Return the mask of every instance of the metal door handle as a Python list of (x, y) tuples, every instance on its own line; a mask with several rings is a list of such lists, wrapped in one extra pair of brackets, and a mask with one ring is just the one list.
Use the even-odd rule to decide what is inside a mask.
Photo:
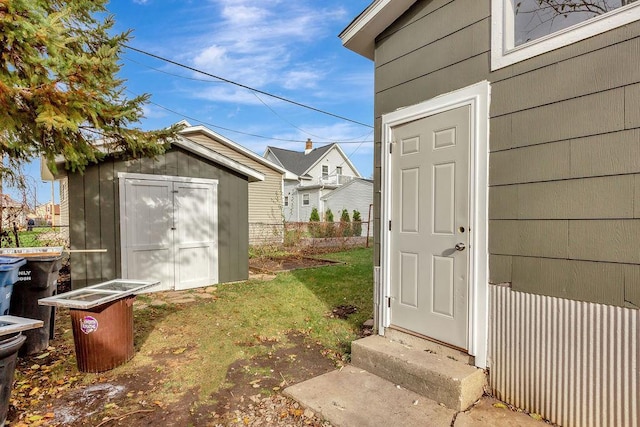
[(464, 243), (458, 243), (455, 245), (455, 249), (458, 251), (462, 251), (465, 250), (466, 246)]

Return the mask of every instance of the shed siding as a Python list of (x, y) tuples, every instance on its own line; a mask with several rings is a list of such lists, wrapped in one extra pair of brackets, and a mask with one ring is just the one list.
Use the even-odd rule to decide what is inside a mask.
[[(273, 233), (271, 228), (266, 226), (281, 225), (283, 200), (282, 195), (283, 187), (283, 174), (232, 149), (206, 136), (193, 134), (188, 136), (189, 139), (215, 151), (265, 175), (265, 181), (249, 183), (249, 224), (264, 224), (266, 228), (256, 227), (251, 227), (250, 244), (264, 243), (267, 238), (282, 241), (282, 234)], [(260, 231), (268, 228), (268, 232), (264, 233)]]
[(111, 158), (87, 168), (84, 175), (69, 173), (69, 224), (71, 249), (81, 250), (92, 249), (106, 249), (105, 253), (73, 253), (71, 258), (72, 286), (78, 288), (121, 276), (120, 249), (118, 172), (123, 172), (214, 179), (218, 179), (218, 246), (219, 278), (220, 282), (244, 280), (248, 277), (248, 183), (246, 178), (230, 170), (209, 162), (181, 149), (174, 148), (155, 159), (122, 160)]
[[(487, 79), (491, 82), (489, 200), (489, 223), (490, 279), (494, 283), (511, 282), (514, 289), (532, 293), (637, 308), (640, 291), (640, 158), (640, 22), (634, 23), (496, 71), (490, 72), (490, 0), (421, 0), (377, 38), (376, 46), (374, 194), (376, 230), (380, 229), (379, 192), (381, 188), (381, 151), (380, 118), (384, 114)], [(379, 240), (375, 246), (375, 262), (380, 265)]]

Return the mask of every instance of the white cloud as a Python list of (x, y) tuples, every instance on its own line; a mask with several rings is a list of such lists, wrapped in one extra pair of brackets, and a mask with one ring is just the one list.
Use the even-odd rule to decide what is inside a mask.
[(314, 5), (308, 5), (303, 0), (295, 4), (273, 0), (268, 2), (252, 0), (212, 0), (221, 9), (221, 19), (209, 26), (207, 32), (199, 37), (196, 50), (191, 56), (194, 65), (200, 69), (253, 87), (264, 88), (271, 85), (289, 90), (314, 88), (324, 76), (321, 66), (313, 56), (308, 56), (307, 48), (320, 39), (328, 37), (335, 37), (333, 24), (336, 19), (343, 19), (346, 13), (343, 8), (333, 8), (321, 9)]
[(133, 0), (133, 2), (140, 5), (144, 5), (148, 3), (150, 1), (148, 0)]

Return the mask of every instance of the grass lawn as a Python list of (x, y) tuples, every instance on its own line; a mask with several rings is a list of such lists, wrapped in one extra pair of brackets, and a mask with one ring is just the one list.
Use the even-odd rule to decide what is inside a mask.
[[(136, 355), (131, 361), (113, 370), (99, 374), (79, 373), (76, 369), (69, 318), (60, 318), (58, 324), (66, 330), (51, 343), (54, 348), (46, 358), (36, 359), (36, 355), (21, 361), (16, 374), (17, 389), (12, 396), (21, 409), (31, 414), (50, 412), (52, 399), (61, 397), (60, 387), (53, 387), (52, 395), (47, 394), (48, 385), (70, 384), (63, 394), (82, 386), (106, 381), (113, 385), (135, 377), (146, 389), (127, 394), (127, 399), (110, 410), (136, 409), (140, 404), (139, 396), (142, 391), (147, 402), (163, 402), (166, 406), (179, 401), (189, 394), (197, 405), (215, 404), (215, 394), (229, 385), (229, 367), (240, 362), (260, 358), (267, 360), (281, 351), (296, 348), (285, 357), (293, 359), (301, 358), (304, 348), (317, 348), (337, 366), (349, 360), (350, 342), (360, 337), (363, 322), (373, 316), (372, 249), (354, 249), (349, 251), (322, 255), (322, 258), (340, 261), (336, 265), (280, 273), (271, 281), (251, 280), (245, 282), (219, 285), (210, 298), (195, 298), (195, 302), (154, 305), (160, 296), (153, 294), (140, 295), (135, 304), (147, 306), (134, 310), (135, 345)], [(341, 306), (353, 306), (357, 310), (346, 319), (332, 317), (332, 309)], [(254, 374), (263, 379), (277, 374), (267, 365), (255, 368)], [(45, 385), (41, 376), (34, 374), (33, 368), (35, 361), (45, 373)], [(268, 394), (279, 387), (257, 391)], [(285, 375), (279, 374), (286, 383)]]

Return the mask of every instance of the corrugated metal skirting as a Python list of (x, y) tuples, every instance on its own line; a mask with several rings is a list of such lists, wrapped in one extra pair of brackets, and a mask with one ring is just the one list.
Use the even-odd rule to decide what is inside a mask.
[(491, 286), (490, 385), (498, 398), (530, 412), (538, 414), (562, 426), (617, 426), (640, 426), (639, 410), (640, 356), (640, 311), (616, 307), (516, 292), (505, 286)]

